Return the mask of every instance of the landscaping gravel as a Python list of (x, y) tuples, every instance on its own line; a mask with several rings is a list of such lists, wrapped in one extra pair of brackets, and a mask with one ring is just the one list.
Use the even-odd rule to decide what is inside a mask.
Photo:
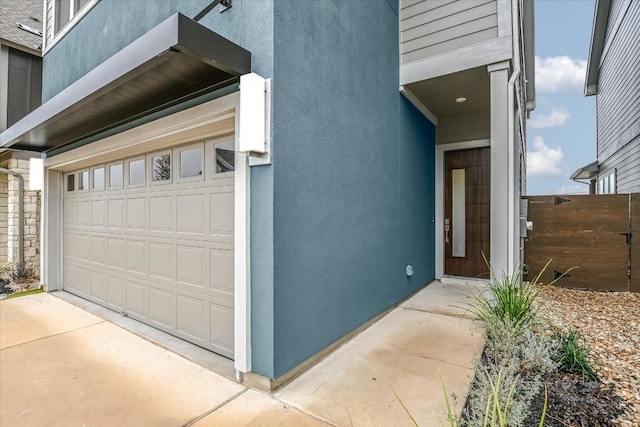
[(542, 291), (543, 313), (553, 326), (565, 329), (572, 328), (582, 333), (593, 358), (599, 378), (606, 384), (612, 386), (615, 394), (626, 401), (624, 413), (618, 417), (617, 424), (623, 426), (640, 426), (640, 295), (626, 292), (603, 292), (547, 287)]

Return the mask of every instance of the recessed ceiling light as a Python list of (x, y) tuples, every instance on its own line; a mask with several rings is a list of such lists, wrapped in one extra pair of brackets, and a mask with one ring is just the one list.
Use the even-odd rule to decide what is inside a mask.
[(458, 103), (462, 103), (466, 101), (467, 99), (464, 97), (460, 97), (455, 100)]

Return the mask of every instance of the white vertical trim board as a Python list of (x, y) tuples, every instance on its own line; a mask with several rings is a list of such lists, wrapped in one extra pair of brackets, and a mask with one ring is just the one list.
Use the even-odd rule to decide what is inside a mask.
[(435, 237), (436, 241), (435, 254), (435, 279), (441, 279), (444, 274), (444, 179), (444, 153), (450, 151), (454, 151), (477, 148), (483, 148), (491, 146), (489, 139), (483, 139), (436, 145), (436, 193)]
[[(235, 175), (235, 215), (234, 246), (235, 250), (234, 259), (234, 365), (236, 372), (246, 373), (251, 371), (251, 331), (250, 248), (250, 170), (248, 153), (240, 152), (238, 139), (240, 123), (240, 117), (236, 114), (235, 127), (235, 146), (236, 150), (235, 159), (236, 166)], [(239, 112), (239, 97), (236, 97), (236, 112)]]

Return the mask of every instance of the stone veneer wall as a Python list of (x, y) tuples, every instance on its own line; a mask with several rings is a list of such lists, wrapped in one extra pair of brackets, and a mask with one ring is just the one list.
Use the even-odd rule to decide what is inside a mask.
[[(39, 275), (39, 269), (40, 255), (39, 251), (40, 245), (40, 237), (39, 233), (40, 225), (40, 191), (29, 191), (29, 160), (10, 159), (8, 163), (8, 168), (13, 171), (22, 174), (24, 181), (24, 254), (25, 266), (30, 269), (37, 275)], [(17, 177), (11, 175), (1, 174), (5, 176), (8, 182), (8, 207), (7, 211), (8, 215), (7, 234), (7, 257), (10, 262), (17, 262), (19, 257), (18, 250), (18, 226), (19, 204), (18, 198), (19, 182)]]

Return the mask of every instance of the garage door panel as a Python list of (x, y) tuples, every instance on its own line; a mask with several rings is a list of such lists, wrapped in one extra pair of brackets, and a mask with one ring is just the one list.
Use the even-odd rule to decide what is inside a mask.
[(131, 198), (127, 199), (126, 206), (127, 215), (126, 213), (127, 223), (127, 230), (145, 230), (146, 226), (146, 222), (145, 218), (147, 217), (146, 208), (146, 198), (142, 197), (137, 198)]
[(129, 272), (141, 274), (145, 275), (146, 241), (128, 240), (126, 242), (126, 268)]
[(90, 272), (87, 268), (77, 267), (75, 274), (75, 288), (78, 293), (86, 297), (90, 297), (90, 291), (91, 291), (90, 287), (91, 281)]
[(64, 258), (77, 258), (77, 234), (70, 232), (66, 232), (63, 239), (64, 251)]
[(106, 262), (106, 253), (105, 249), (106, 241), (105, 237), (101, 236), (91, 236), (91, 261), (94, 263), (104, 265)]
[(82, 234), (77, 236), (77, 241), (76, 239), (77, 247), (76, 245), (77, 253), (77, 259), (83, 261), (90, 262), (91, 251), (90, 242), (90, 236)]
[(95, 200), (91, 202), (91, 224), (92, 228), (104, 228), (106, 225), (106, 200)]
[(174, 325), (173, 312), (174, 314), (172, 292), (151, 286), (149, 289), (149, 319), (154, 322), (166, 327), (173, 329)]
[(233, 310), (227, 307), (223, 307), (215, 304), (210, 304), (210, 328), (211, 332), (210, 345), (218, 348), (221, 353), (231, 357), (227, 354), (233, 354), (234, 337), (233, 330), (233, 323), (234, 319)]
[(121, 278), (110, 275), (107, 279), (107, 302), (108, 306), (120, 312), (125, 311), (126, 305), (126, 297), (125, 280)]
[(200, 299), (193, 298), (186, 295), (178, 294), (176, 300), (176, 315), (177, 331), (183, 334), (187, 335), (201, 343), (206, 343), (204, 334), (206, 322), (205, 316), (208, 312), (205, 308), (206, 302)]
[(178, 246), (176, 259), (177, 265), (177, 280), (179, 284), (183, 284), (190, 288), (201, 292), (206, 290), (205, 283), (208, 282), (208, 267), (209, 262), (206, 253), (206, 249), (202, 247), (190, 246)]
[(93, 298), (98, 300), (100, 303), (105, 304), (107, 301), (107, 279), (105, 274), (100, 272), (92, 271), (91, 274), (91, 286), (90, 293)]
[(77, 220), (76, 225), (80, 227), (90, 227), (90, 221), (91, 201), (78, 201), (77, 206)]
[(113, 199), (107, 201), (107, 223), (109, 228), (116, 229), (124, 229), (124, 199)]
[(211, 225), (210, 230), (211, 234), (216, 235), (223, 234), (232, 235), (234, 228), (234, 193), (216, 193), (210, 195)]
[(206, 218), (204, 198), (204, 194), (196, 194), (192, 195), (183, 195), (177, 196), (177, 232), (201, 235), (205, 234), (205, 225)]
[(77, 267), (65, 261), (63, 269), (63, 279), (65, 288), (73, 291), (77, 290), (76, 289), (77, 278), (76, 280), (77, 273)]
[(107, 263), (108, 267), (120, 270), (124, 269), (125, 250), (124, 239), (117, 237), (115, 238), (107, 238)]
[(74, 200), (65, 200), (63, 206), (64, 221), (63, 222), (65, 226), (69, 225), (70, 226), (75, 226), (77, 221), (77, 202)]
[(146, 300), (145, 295), (147, 286), (132, 280), (127, 280), (126, 285), (126, 310), (129, 315), (140, 320), (144, 320), (147, 316), (146, 315), (145, 305)]
[[(214, 174), (212, 165), (205, 163), (205, 177), (186, 181), (178, 179), (180, 166), (174, 163), (172, 182), (149, 182), (133, 187), (127, 186), (118, 189), (108, 188), (98, 191), (64, 192), (63, 254), (63, 288), (107, 307), (228, 357), (233, 357), (234, 253), (234, 173)], [(124, 156), (119, 164), (127, 165), (130, 159)], [(205, 162), (210, 162), (213, 156), (206, 156)], [(97, 168), (105, 162), (97, 159)]]
[(234, 259), (233, 252), (229, 251), (210, 250), (210, 278), (211, 276), (210, 283), (211, 289), (216, 289), (229, 292), (233, 292), (234, 274)]
[(149, 275), (156, 278), (171, 280), (175, 280), (175, 260), (176, 258), (173, 244), (166, 244), (149, 242)]
[(161, 232), (170, 233), (174, 231), (173, 221), (174, 213), (174, 197), (170, 196), (161, 196), (157, 197), (151, 197), (149, 203), (149, 231), (154, 232)]

